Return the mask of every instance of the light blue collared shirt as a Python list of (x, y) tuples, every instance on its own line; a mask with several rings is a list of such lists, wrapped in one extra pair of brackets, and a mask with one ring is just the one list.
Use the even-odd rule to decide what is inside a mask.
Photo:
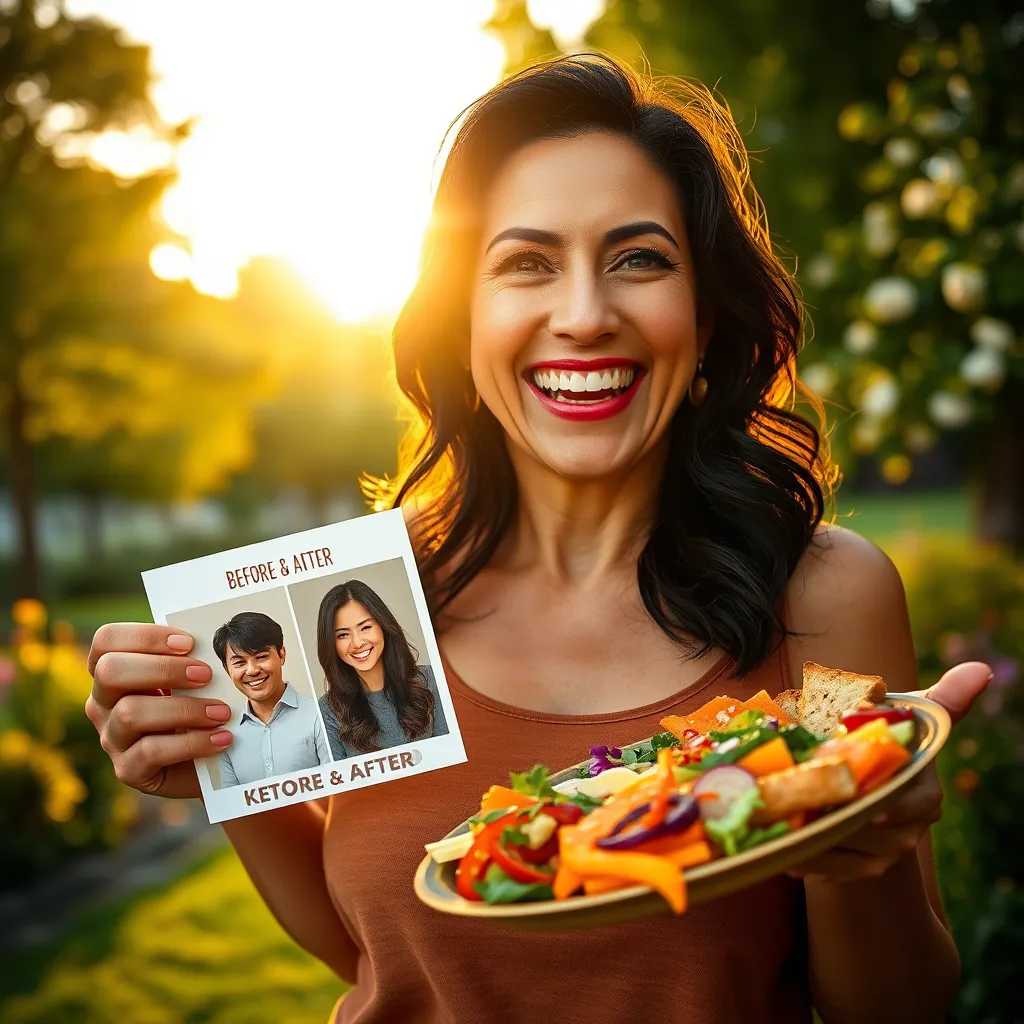
[(264, 723), (255, 715), (248, 700), (238, 720), (231, 729), (234, 738), (230, 748), (220, 755), (221, 788), (251, 783), (271, 777), (316, 767), (332, 760), (330, 751), (316, 704), (312, 699), (301, 696), (288, 682), (284, 692), (275, 706), (268, 722)]

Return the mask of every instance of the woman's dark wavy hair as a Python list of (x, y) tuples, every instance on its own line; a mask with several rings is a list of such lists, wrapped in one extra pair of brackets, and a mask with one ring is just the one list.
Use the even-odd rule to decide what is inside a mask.
[(318, 658), (325, 677), (325, 695), (340, 724), (340, 738), (347, 748), (365, 752), (378, 749), (379, 722), (371, 707), (356, 670), (342, 661), (335, 650), (335, 617), (338, 609), (353, 600), (363, 605), (376, 621), (384, 633), (383, 667), (385, 684), (384, 691), (396, 710), (399, 722), (408, 740), (423, 738), (430, 733), (434, 710), (434, 697), (426, 685), (417, 666), (417, 654), (394, 615), (375, 591), (359, 580), (351, 580), (334, 587), (324, 595), (319, 608), (317, 624), (317, 642)]
[[(795, 360), (803, 335), (803, 306), (791, 275), (773, 250), (762, 205), (750, 181), (746, 149), (731, 115), (704, 86), (680, 79), (644, 79), (611, 58), (585, 53), (542, 63), (505, 80), (466, 109), (440, 177), (418, 281), (393, 329), (397, 381), (417, 414), (401, 446), (397, 479), (366, 483), (378, 509), (416, 500), (418, 557), (428, 600), (434, 613), (444, 608), (493, 557), (510, 524), (517, 504), (517, 485), (499, 422), (477, 398), (468, 366), (470, 290), (478, 248), (482, 205), (495, 176), (512, 153), (531, 141), (605, 131), (629, 139), (676, 185), (695, 265), (700, 303), (712, 307), (716, 321), (703, 364), (710, 391), (699, 410), (685, 399), (671, 425), (669, 458), (649, 536), (637, 564), (638, 589), (651, 618), (688, 653), (697, 657), (719, 648), (733, 658), (736, 672), (744, 675), (764, 660), (785, 634), (780, 612), (782, 592), (823, 514), (824, 493), (834, 480), (819, 430), (794, 410)], [(807, 400), (821, 417), (821, 404), (808, 392)]]

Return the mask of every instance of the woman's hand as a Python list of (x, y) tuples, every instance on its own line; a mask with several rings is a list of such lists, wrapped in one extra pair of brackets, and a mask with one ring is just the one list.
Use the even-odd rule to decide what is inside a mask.
[[(793, 876), (831, 882), (848, 882), (881, 876), (899, 860), (915, 850), (941, 814), (942, 793), (934, 761), (906, 788), (900, 798), (865, 827), (846, 839), (841, 845), (805, 862), (788, 873)], [(990, 667), (980, 662), (969, 662), (953, 667), (933, 686), (921, 694), (946, 708), (954, 726), (966, 715), (974, 701), (987, 685), (992, 676)]]
[(116, 777), (123, 783), (142, 792), (168, 797), (200, 797), (200, 789), (192, 759), (221, 753), (231, 742), (232, 734), (221, 726), (231, 718), (231, 708), (221, 701), (170, 695), (170, 690), (200, 689), (213, 678), (209, 665), (187, 656), (193, 645), (193, 638), (169, 626), (135, 623), (116, 623), (102, 626), (94, 635), (87, 664), (95, 682), (84, 711), (98, 731), (102, 747), (111, 757)]

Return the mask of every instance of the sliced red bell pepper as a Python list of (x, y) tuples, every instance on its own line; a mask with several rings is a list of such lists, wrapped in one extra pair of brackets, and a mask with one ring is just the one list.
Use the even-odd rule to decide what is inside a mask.
[(481, 880), (492, 859), (492, 854), (495, 843), (500, 837), (504, 828), (513, 823), (520, 812), (513, 809), (509, 814), (485, 826), (477, 833), (472, 846), (461, 859), (456, 870), (456, 889), (466, 900), (481, 901), (482, 897), (476, 892), (474, 885)]
[(538, 866), (526, 862), (518, 853), (519, 847), (503, 844), (500, 836), (492, 841), (490, 854), (492, 862), (500, 867), (511, 878), (517, 881), (528, 884), (542, 882), (551, 882), (554, 876), (553, 872), (549, 870), (544, 870)]
[(873, 721), (880, 719), (890, 724), (913, 720), (913, 711), (909, 708), (880, 706), (869, 709), (854, 709), (844, 712), (840, 717), (840, 724), (844, 725), (850, 733)]

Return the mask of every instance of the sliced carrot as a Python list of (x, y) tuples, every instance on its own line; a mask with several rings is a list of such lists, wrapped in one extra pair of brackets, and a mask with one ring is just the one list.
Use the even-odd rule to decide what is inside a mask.
[(746, 708), (750, 710), (758, 710), (776, 718), (783, 724), (792, 724), (793, 721), (778, 704), (771, 699), (766, 690), (762, 690), (744, 702)]
[(663, 728), (681, 738), (686, 729), (693, 729), (702, 734), (727, 724), (730, 718), (748, 708), (744, 701), (726, 696), (720, 696), (709, 701), (690, 716), (669, 716), (659, 722)]
[(793, 767), (795, 762), (784, 739), (780, 736), (756, 748), (737, 762), (738, 766), (744, 768), (756, 777), (762, 776)]
[(638, 823), (641, 828), (650, 829), (660, 824), (666, 815), (670, 796), (676, 785), (673, 767), (674, 765), (671, 748), (662, 748), (658, 751), (657, 760), (657, 771), (658, 789), (652, 801), (650, 810), (640, 818)]

